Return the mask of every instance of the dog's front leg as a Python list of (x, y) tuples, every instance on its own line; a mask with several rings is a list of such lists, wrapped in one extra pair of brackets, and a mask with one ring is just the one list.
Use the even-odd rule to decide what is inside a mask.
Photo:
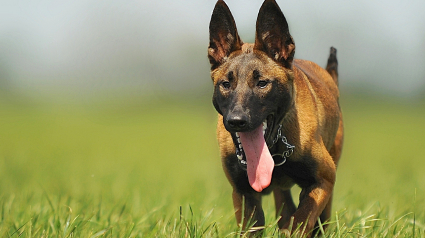
[(254, 227), (264, 226), (265, 220), (263, 211), (261, 203), (261, 194), (255, 193), (241, 194), (234, 190), (232, 195), (236, 218), (238, 224), (242, 225), (242, 229), (245, 231), (249, 228), (253, 226)]
[(276, 210), (276, 218), (280, 217), (280, 219), (278, 222), (279, 228), (283, 228), (286, 223), (290, 221), (291, 217), (295, 212), (296, 211), (296, 207), (293, 201), (290, 189), (286, 190), (283, 190), (277, 187), (274, 191), (275, 204)]
[[(293, 216), (294, 220), (293, 231), (297, 226), (298, 224), (302, 223), (301, 230), (302, 232), (303, 230), (307, 233), (312, 232), (313, 229), (318, 218), (328, 203), (332, 195), (332, 191), (334, 186), (334, 181), (333, 181), (323, 179), (318, 182), (308, 187), (302, 189), (300, 196), (300, 203), (298, 208)], [(289, 222), (285, 225), (286, 229), (289, 226)]]

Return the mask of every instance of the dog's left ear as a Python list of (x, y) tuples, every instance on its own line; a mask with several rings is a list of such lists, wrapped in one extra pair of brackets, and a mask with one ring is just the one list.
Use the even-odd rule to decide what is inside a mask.
[(276, 0), (265, 0), (258, 14), (256, 26), (256, 35), (254, 49), (263, 51), (274, 60), (280, 63), (286, 67), (291, 69), (295, 51), (295, 44), (292, 37), (289, 32), (288, 24), (281, 10), (275, 1)]
[(210, 61), (212, 70), (216, 68), (222, 64), (230, 54), (232, 52), (241, 49), (242, 42), (239, 37), (234, 19), (228, 7), (224, 1), (218, 0), (213, 11), (209, 27), (210, 39), (208, 50), (208, 57)]

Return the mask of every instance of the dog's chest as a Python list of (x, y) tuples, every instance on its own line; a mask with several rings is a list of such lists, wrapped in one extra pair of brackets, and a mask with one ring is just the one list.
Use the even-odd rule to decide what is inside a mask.
[(273, 175), (271, 185), (270, 187), (273, 188), (279, 188), (283, 190), (287, 190), (291, 188), (295, 183), (295, 181), (281, 170), (277, 169), (275, 169)]

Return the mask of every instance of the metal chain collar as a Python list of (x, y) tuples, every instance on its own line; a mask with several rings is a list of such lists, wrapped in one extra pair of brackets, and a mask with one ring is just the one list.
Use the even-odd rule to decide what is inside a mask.
[[(272, 157), (279, 156), (283, 158), (281, 162), (277, 163), (275, 161), (275, 167), (283, 165), (286, 161), (288, 157), (290, 157), (293, 153), (295, 146), (292, 145), (287, 142), (287, 138), (286, 137), (282, 135), (282, 126), (280, 123), (279, 126), (278, 131), (276, 137), (273, 141), (272, 145), (267, 147), (271, 148), (272, 147), (281, 139), (282, 143), (288, 148), (281, 154), (273, 154)], [(247, 162), (242, 156), (242, 151), (239, 150), (239, 148), (236, 148), (236, 154), (240, 156), (237, 156), (240, 163), (246, 171)]]
[(286, 159), (292, 155), (295, 147), (287, 142), (287, 138), (286, 137), (282, 135), (282, 126), (283, 125), (279, 124), (278, 132), (276, 137), (273, 142), (273, 143), (269, 148), (273, 147), (278, 141), (279, 139), (280, 138), (283, 143), (287, 148), (288, 149), (282, 152), (284, 153), (280, 154), (273, 154), (272, 157), (276, 156), (280, 156), (283, 158), (282, 162), (275, 164), (275, 168), (276, 166), (280, 166), (286, 162)]

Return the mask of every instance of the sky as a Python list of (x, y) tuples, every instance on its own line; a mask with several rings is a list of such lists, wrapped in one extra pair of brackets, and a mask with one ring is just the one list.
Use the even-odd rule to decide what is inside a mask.
[[(212, 92), (207, 55), (209, 21), (216, 1), (210, 0), (193, 0), (177, 1), (163, 0), (151, 1), (141, 0), (137, 1), (85, 0), (64, 1), (42, 0), (36, 1), (24, 0), (8, 1), (0, 0), (0, 89), (33, 91), (41, 93), (67, 91), (89, 92), (107, 90), (134, 90), (141, 94), (157, 91), (189, 93), (193, 91)], [(392, 95), (410, 96), (425, 93), (425, 0), (338, 1), (334, 0), (312, 1), (290, 1), (276, 0), (287, 19), (296, 45), (295, 57), (310, 60), (325, 67), (330, 46), (338, 48), (339, 71), (341, 87), (347, 90), (364, 90)], [(226, 0), (236, 21), (240, 36), (246, 43), (254, 40), (256, 18), (262, 1)]]

